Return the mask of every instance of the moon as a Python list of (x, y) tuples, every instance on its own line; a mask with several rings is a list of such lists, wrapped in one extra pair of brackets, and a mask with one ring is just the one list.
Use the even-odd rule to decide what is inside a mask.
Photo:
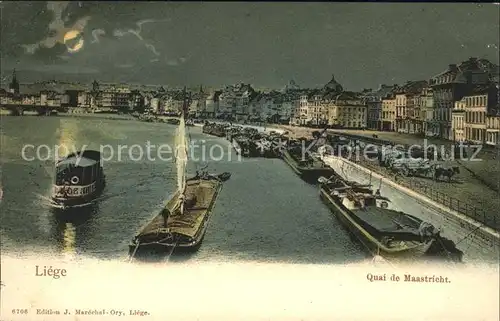
[(64, 43), (70, 53), (75, 53), (79, 51), (83, 48), (84, 44), (84, 41), (82, 35), (79, 31), (75, 30), (71, 30), (67, 32), (66, 32), (64, 36)]

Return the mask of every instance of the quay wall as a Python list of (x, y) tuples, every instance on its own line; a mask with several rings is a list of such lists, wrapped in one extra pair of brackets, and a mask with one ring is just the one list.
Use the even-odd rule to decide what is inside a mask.
[[(233, 125), (238, 126), (244, 127), (253, 128), (257, 129), (260, 132), (267, 132), (274, 131), (281, 134), (285, 132), (286, 130), (270, 125), (272, 126), (262, 126), (245, 124), (241, 124), (236, 122), (232, 122)], [(229, 124), (229, 122), (225, 121), (209, 120), (208, 121), (212, 123), (223, 124)]]
[[(446, 223), (444, 231), (444, 235), (457, 242), (466, 237), (470, 239), (473, 243), (480, 248), (486, 246), (495, 249), (497, 252), (500, 247), (500, 234), (496, 231), (482, 224), (471, 218), (461, 214), (453, 210), (442, 204), (440, 204), (421, 194), (397, 183), (379, 174), (346, 159), (334, 156), (323, 156), (324, 162), (335, 170), (339, 174), (353, 180), (360, 181), (360, 183), (367, 183), (371, 180), (374, 188), (378, 188), (378, 183), (382, 184), (382, 194), (390, 192), (387, 188), (399, 191), (399, 196), (395, 193), (388, 195), (392, 202), (404, 207), (405, 211), (418, 217), (427, 216), (432, 222)], [(419, 206), (413, 201), (414, 207), (407, 197), (415, 200), (423, 206)], [(406, 199), (402, 199), (401, 193), (406, 194)], [(447, 231), (451, 227), (452, 232), (448, 231), (451, 235), (447, 235)], [(425, 209), (419, 210), (420, 207)]]

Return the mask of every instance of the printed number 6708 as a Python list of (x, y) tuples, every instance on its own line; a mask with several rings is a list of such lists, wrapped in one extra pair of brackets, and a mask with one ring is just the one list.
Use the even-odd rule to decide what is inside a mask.
[(12, 312), (12, 314), (28, 314), (28, 309), (13, 309)]

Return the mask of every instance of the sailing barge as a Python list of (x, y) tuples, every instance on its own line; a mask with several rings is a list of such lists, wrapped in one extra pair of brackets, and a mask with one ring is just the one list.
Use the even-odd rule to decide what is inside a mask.
[(152, 221), (145, 225), (134, 238), (129, 247), (131, 258), (135, 255), (138, 250), (147, 248), (156, 251), (168, 251), (172, 253), (177, 248), (188, 250), (196, 250), (200, 247), (206, 231), (211, 213), (224, 182), (230, 178), (231, 174), (227, 172), (217, 175), (210, 174), (204, 171), (191, 178), (186, 179), (186, 171), (188, 156), (187, 150), (188, 146), (185, 131), (185, 116), (187, 112), (187, 105), (186, 100), (181, 116), (176, 138), (177, 190), (160, 213), (154, 217)]
[(338, 219), (371, 253), (375, 253), (389, 260), (396, 258), (400, 259), (415, 258), (440, 254), (448, 256), (452, 261), (461, 262), (463, 253), (457, 249), (453, 242), (440, 236), (440, 232), (431, 224), (411, 215), (390, 208), (390, 200), (380, 195), (380, 190), (374, 193), (369, 185), (363, 185), (343, 180), (339, 175), (333, 175), (330, 179), (320, 178), (320, 197), (332, 211)]
[(329, 177), (335, 173), (332, 168), (327, 165), (319, 158), (315, 157), (308, 153), (302, 154), (302, 148), (298, 147), (294, 147), (284, 150), (283, 153), (282, 158), (292, 169), (295, 173), (299, 175), (304, 181), (315, 184), (320, 177), (324, 176)]
[(217, 176), (206, 174), (202, 177), (196, 177), (186, 180), (186, 186), (184, 193), (177, 191), (169, 201), (163, 210), (157, 215), (145, 226), (140, 231), (129, 246), (131, 255), (133, 255), (137, 248), (147, 248), (158, 251), (166, 250), (168, 251), (178, 247), (192, 250), (196, 250), (200, 247), (207, 228), (212, 209), (222, 188), (223, 181), (230, 177), (230, 173), (224, 173)]

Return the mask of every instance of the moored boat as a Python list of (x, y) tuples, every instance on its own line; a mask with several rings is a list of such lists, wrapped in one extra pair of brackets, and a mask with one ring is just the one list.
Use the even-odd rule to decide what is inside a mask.
[(320, 178), (320, 197), (331, 210), (342, 224), (371, 252), (390, 260), (396, 259), (419, 258), (437, 253), (437, 248), (446, 253), (452, 261), (461, 261), (463, 253), (455, 247), (453, 242), (440, 236), (440, 231), (431, 224), (416, 217), (391, 208), (390, 200), (380, 195), (380, 190), (374, 193), (369, 185), (363, 185), (343, 180), (339, 175), (333, 175), (330, 179)]
[(155, 216), (149, 223), (144, 226), (134, 238), (129, 246), (129, 254), (133, 257), (139, 251), (143, 249), (150, 249), (156, 251), (168, 251), (172, 253), (175, 249), (196, 250), (200, 247), (206, 231), (211, 213), (224, 182), (230, 178), (231, 174), (227, 172), (218, 175), (210, 174), (204, 171), (191, 178), (186, 179), (187, 155), (188, 144), (185, 132), (185, 121), (184, 117), (187, 108), (185, 104), (177, 133), (176, 148), (178, 152), (176, 156), (177, 174), (177, 190), (160, 213)]
[(334, 174), (334, 172), (332, 168), (325, 164), (322, 160), (317, 157), (313, 157), (310, 153), (305, 153), (302, 156), (302, 148), (293, 147), (292, 148), (284, 149), (282, 153), (282, 157), (285, 162), (291, 167), (293, 171), (297, 174), (304, 180), (310, 183), (317, 183), (317, 181), (320, 177), (324, 176), (328, 177)]
[(192, 250), (197, 250), (201, 244), (206, 231), (211, 213), (222, 187), (224, 179), (229, 179), (228, 174), (224, 173), (217, 176), (209, 174), (203, 177), (194, 177), (187, 180), (184, 192), (177, 191), (168, 202), (164, 209), (147, 224), (140, 231), (135, 237), (129, 247), (130, 253), (133, 257), (135, 251), (147, 248), (159, 251), (170, 251), (178, 248)]
[(99, 151), (90, 150), (86, 151), (81, 151), (70, 154), (56, 163), (56, 173), (51, 196), (50, 204), (53, 208), (60, 209), (66, 209), (91, 205), (102, 192), (105, 186), (105, 176), (103, 170), (101, 159), (101, 155)]
[(203, 133), (219, 137), (226, 137), (226, 128), (227, 126), (221, 124), (206, 122), (202, 128)]

